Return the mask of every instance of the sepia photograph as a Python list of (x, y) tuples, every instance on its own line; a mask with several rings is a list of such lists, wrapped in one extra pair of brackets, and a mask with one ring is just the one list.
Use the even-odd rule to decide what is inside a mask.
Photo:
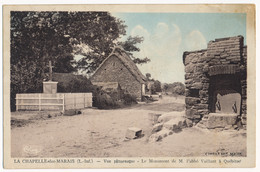
[(4, 72), (8, 75), (4, 79), (4, 112), (9, 115), (4, 116), (5, 140), (5, 168), (72, 168), (159, 167), (254, 167), (255, 163), (255, 44), (255, 6), (247, 4), (242, 5), (168, 5), (100, 5), (83, 7), (53, 6), (4, 6), (4, 32), (4, 54), (8, 54), (4, 59)]

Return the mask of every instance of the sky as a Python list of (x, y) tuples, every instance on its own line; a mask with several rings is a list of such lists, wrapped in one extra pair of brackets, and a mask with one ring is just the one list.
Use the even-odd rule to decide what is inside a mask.
[(144, 37), (143, 43), (139, 45), (140, 52), (134, 53), (135, 57), (143, 58), (147, 57), (152, 61), (142, 65), (138, 65), (138, 67), (144, 75), (150, 72), (151, 77), (163, 83), (184, 82), (184, 66), (182, 60), (183, 51), (193, 51), (207, 48), (207, 43), (212, 40), (219, 38), (243, 35), (246, 41), (246, 14), (242, 13), (112, 13), (112, 15), (124, 21), (127, 26), (126, 32), (126, 36), (122, 37), (121, 40), (125, 40), (129, 36), (140, 36)]

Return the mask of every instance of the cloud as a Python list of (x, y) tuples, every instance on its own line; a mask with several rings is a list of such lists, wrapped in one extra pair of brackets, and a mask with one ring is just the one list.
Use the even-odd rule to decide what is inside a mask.
[(163, 23), (158, 23), (156, 27), (154, 36), (158, 38), (162, 38), (169, 32), (169, 28), (167, 24)]
[[(146, 37), (144, 37), (144, 41), (142, 45), (147, 54), (151, 56), (165, 56), (165, 59), (167, 59), (166, 57), (172, 56), (176, 54), (178, 50), (181, 43), (182, 37), (181, 39), (181, 34), (180, 30), (178, 26), (174, 24), (169, 27), (167, 24), (163, 23), (158, 23), (155, 29), (154, 28), (154, 32), (150, 33), (145, 29), (143, 27), (139, 27), (139, 28), (143, 28), (141, 31), (142, 35), (146, 35)], [(137, 30), (136, 28), (135, 31)]]
[(140, 46), (140, 52), (134, 53), (135, 56), (141, 58), (147, 57), (151, 59), (151, 62), (143, 65), (138, 65), (143, 74), (147, 73), (151, 73), (152, 78), (159, 80), (162, 82), (174, 82), (178, 81), (183, 82), (184, 80), (184, 66), (182, 62), (182, 56), (184, 51), (191, 51), (203, 49), (207, 48), (207, 44), (206, 40), (204, 36), (200, 31), (196, 30), (192, 31), (186, 35), (185, 34), (183, 39), (182, 33), (178, 25), (174, 24), (167, 24), (159, 21), (154, 29), (155, 30), (149, 29), (149, 31), (141, 25), (136, 26), (132, 29), (131, 34), (133, 36), (144, 36), (144, 42)]
[(165, 23), (159, 22), (154, 29), (149, 32), (147, 29), (140, 25), (135, 26), (132, 30), (131, 33), (132, 36), (144, 36), (144, 42), (140, 46), (140, 52), (133, 54), (137, 57), (142, 58), (147, 57), (151, 59), (151, 62), (143, 65), (139, 65), (139, 69), (141, 70), (143, 74), (147, 73), (151, 73), (152, 78), (160, 80), (162, 82), (166, 82), (183, 81), (184, 76), (177, 76), (180, 71), (184, 69), (182, 62), (182, 55), (180, 52), (180, 48), (182, 41), (182, 36), (179, 27), (175, 24), (168, 25)]
[(131, 36), (141, 36), (145, 38), (143, 39), (149, 39), (150, 34), (149, 33), (143, 26), (139, 25), (138, 25), (134, 27), (131, 32)]
[(207, 44), (206, 40), (204, 36), (201, 32), (197, 30), (194, 30), (188, 34), (185, 39), (186, 52), (187, 51), (191, 51), (203, 49), (207, 48)]

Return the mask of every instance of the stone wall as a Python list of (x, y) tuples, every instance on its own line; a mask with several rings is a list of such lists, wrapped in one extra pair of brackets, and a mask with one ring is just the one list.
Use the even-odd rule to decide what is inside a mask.
[(207, 64), (205, 59), (207, 58), (207, 54), (206, 50), (202, 50), (200, 51), (190, 52), (186, 52), (184, 53), (185, 61), (184, 59), (185, 69), (185, 82), (186, 88), (185, 92), (186, 98), (185, 97), (186, 109), (186, 114), (187, 118), (191, 119), (192, 121), (197, 122), (201, 119), (203, 115), (208, 113), (208, 97), (209, 79), (208, 79), (204, 70), (205, 65)]
[(132, 74), (124, 65), (115, 55), (111, 55), (113, 56), (111, 57), (107, 60), (105, 62), (93, 76), (92, 75), (91, 81), (94, 82), (118, 82), (123, 90), (128, 93), (138, 98), (141, 98), (142, 94), (141, 91), (142, 87), (141, 83), (136, 80), (136, 79)]
[(217, 39), (208, 43), (207, 49), (203, 50), (188, 52), (184, 52), (183, 57), (183, 62), (185, 66), (185, 81), (186, 89), (185, 91), (186, 97), (185, 101), (186, 105), (186, 117), (191, 120), (195, 123), (199, 122), (203, 117), (211, 112), (214, 108), (214, 97), (212, 89), (215, 89), (216, 85), (222, 78), (226, 78), (227, 81), (231, 79), (233, 83), (231, 84), (234, 90), (241, 94), (242, 99), (241, 114), (246, 122), (246, 63), (247, 55), (246, 48), (243, 44), (244, 41), (242, 36), (238, 36), (236, 37), (232, 37)]
[(245, 125), (246, 125), (246, 121), (247, 107), (247, 46), (245, 46), (244, 48), (243, 46), (243, 50), (242, 57), (243, 57), (242, 62), (243, 62), (240, 67), (241, 73), (241, 79), (242, 95), (242, 99), (241, 112), (242, 124)]

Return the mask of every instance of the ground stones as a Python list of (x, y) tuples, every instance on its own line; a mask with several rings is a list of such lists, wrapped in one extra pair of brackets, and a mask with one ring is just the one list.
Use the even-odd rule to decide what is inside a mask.
[(154, 133), (160, 131), (162, 129), (163, 125), (162, 123), (158, 123), (154, 125), (152, 129), (152, 133)]
[(185, 116), (185, 111), (179, 112), (173, 111), (175, 112), (171, 112), (163, 114), (158, 118), (158, 122), (160, 123), (164, 123), (168, 121), (177, 117), (181, 117)]
[(158, 122), (158, 118), (162, 115), (161, 114), (155, 113), (149, 113), (148, 116), (149, 114), (149, 118), (152, 122), (152, 124), (156, 124)]
[(161, 140), (169, 135), (171, 135), (173, 132), (170, 130), (163, 128), (163, 129), (156, 133), (152, 134), (149, 138), (149, 142), (156, 142)]
[(170, 132), (170, 131), (164, 128), (164, 129), (158, 132), (157, 134), (161, 136), (163, 138), (168, 136)]
[(210, 113), (208, 119), (207, 123), (207, 127), (208, 129), (221, 128), (225, 128), (226, 126), (233, 125), (236, 123), (237, 119), (237, 114), (230, 114), (214, 113)]
[(192, 127), (193, 125), (193, 124), (192, 120), (191, 120), (187, 118), (186, 118), (185, 122), (187, 126), (188, 127)]
[(156, 142), (162, 140), (162, 136), (156, 133), (157, 134), (152, 134), (149, 138), (149, 142)]
[(232, 125), (228, 125), (226, 126), (225, 126), (224, 130), (229, 130), (233, 128), (233, 126)]
[(67, 116), (72, 116), (81, 114), (81, 111), (77, 110), (68, 110), (64, 111), (64, 114), (62, 115)]
[(132, 128), (128, 128), (126, 134), (125, 138), (126, 137), (128, 139), (134, 139), (142, 136), (142, 130), (140, 128), (134, 127), (130, 127)]
[(169, 130), (171, 130), (175, 132), (178, 132), (182, 130), (182, 128), (185, 128), (182, 126), (186, 126), (184, 125), (185, 123), (185, 118), (183, 117), (179, 117), (172, 119), (167, 122), (163, 124), (163, 127)]
[(158, 119), (155, 123), (152, 128), (152, 134), (149, 138), (149, 142), (156, 142), (161, 140), (171, 134), (180, 132), (183, 128), (187, 127), (186, 120), (184, 116), (185, 114), (185, 112), (178, 112), (174, 111), (176, 112), (171, 112), (160, 115)]

